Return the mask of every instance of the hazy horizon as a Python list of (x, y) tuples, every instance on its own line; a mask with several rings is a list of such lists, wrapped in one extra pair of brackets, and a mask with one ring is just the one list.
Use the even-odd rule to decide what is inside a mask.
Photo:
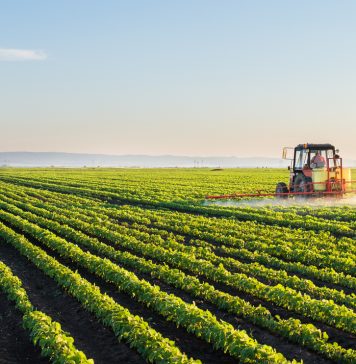
[[(0, 152), (0, 167), (105, 167), (124, 167), (153, 168), (157, 167), (162, 168), (173, 168), (177, 167), (188, 168), (199, 168), (203, 167), (214, 168), (260, 168), (264, 167), (273, 168), (286, 168), (291, 162), (278, 158), (259, 157), (213, 156), (200, 156), (154, 155), (117, 155), (69, 153), (43, 152)], [(348, 167), (356, 167), (356, 160), (352, 160), (344, 159), (343, 164)]]
[(282, 147), (309, 142), (335, 144), (344, 158), (355, 159), (354, 140), (356, 133), (356, 46), (356, 2), (314, 1), (285, 2), (281, 0), (261, 1), (212, 1), (206, 0), (171, 2), (157, 1), (71, 1), (51, 2), (35, 0), (27, 3), (15, 0), (3, 4), (0, 16), (0, 99), (0, 151), (59, 152), (116, 155), (226, 156), (280, 158)]

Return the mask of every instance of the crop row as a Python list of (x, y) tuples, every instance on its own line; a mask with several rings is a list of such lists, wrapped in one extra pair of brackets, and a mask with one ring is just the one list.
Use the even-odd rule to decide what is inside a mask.
[[(144, 241), (150, 241), (164, 247), (194, 255), (198, 258), (203, 258), (208, 260), (216, 265), (223, 264), (225, 267), (240, 271), (240, 272), (262, 278), (268, 281), (276, 284), (280, 283), (286, 286), (309, 294), (320, 299), (332, 299), (336, 302), (348, 305), (352, 307), (356, 307), (356, 296), (346, 294), (337, 290), (324, 287), (319, 287), (315, 285), (310, 281), (306, 279), (301, 279), (295, 276), (290, 276), (284, 271), (269, 269), (258, 263), (250, 264), (242, 263), (237, 260), (218, 256), (209, 250), (212, 247), (203, 242), (198, 243), (199, 248), (183, 245), (172, 240), (151, 239), (155, 237), (138, 232), (133, 236)], [(42, 209), (31, 206), (31, 201), (27, 200), (20, 202), (13, 199), (6, 199), (3, 195), (2, 199), (21, 208), (32, 212), (47, 218), (53, 218), (58, 221), (64, 223), (70, 223), (67, 217), (56, 213), (43, 210), (47, 205), (39, 203)], [(112, 230), (126, 234), (132, 233), (134, 230), (125, 228), (121, 228), (106, 221), (102, 221), (101, 224)], [(71, 212), (73, 217), (83, 219), (82, 214)]]
[(223, 309), (231, 313), (241, 316), (251, 322), (280, 335), (290, 340), (305, 346), (331, 359), (341, 362), (350, 363), (356, 359), (356, 353), (351, 350), (346, 350), (339, 346), (335, 343), (331, 344), (327, 342), (327, 334), (320, 331), (310, 324), (303, 324), (298, 320), (291, 318), (287, 320), (279, 318), (273, 318), (269, 311), (262, 307), (255, 307), (243, 300), (237, 297), (217, 290), (212, 286), (207, 283), (202, 284), (196, 277), (190, 276), (176, 269), (171, 269), (166, 265), (160, 265), (136, 256), (128, 252), (123, 252), (115, 250), (114, 248), (87, 236), (59, 222), (39, 219), (38, 224), (44, 223), (47, 228), (74, 242), (99, 254), (109, 258), (119, 263), (124, 266), (150, 275), (187, 292), (197, 298), (206, 300), (217, 306), (219, 309)]
[[(170, 185), (169, 189), (165, 191), (163, 186), (163, 190), (154, 185), (149, 186), (149, 183), (140, 184), (136, 182), (126, 184), (119, 189), (111, 184), (107, 185), (103, 182), (95, 180), (80, 180), (68, 181), (67, 177), (59, 178), (26, 178), (17, 177), (1, 176), (2, 180), (29, 186), (34, 186), (55, 191), (69, 193), (75, 193), (80, 195), (119, 201), (123, 203), (136, 204), (145, 204), (148, 206), (166, 208), (179, 211), (193, 213), (198, 213), (212, 216), (233, 218), (243, 221), (256, 221), (265, 224), (290, 227), (297, 229), (303, 229), (315, 231), (324, 231), (343, 236), (356, 237), (355, 229), (347, 223), (335, 223), (331, 221), (325, 220), (311, 216), (302, 216), (294, 215), (287, 218), (289, 214), (282, 214), (277, 211), (269, 210), (268, 213), (260, 214), (255, 211), (245, 211), (242, 209), (234, 209), (216, 206), (201, 206), (200, 204), (188, 203), (193, 201), (188, 199), (186, 195), (179, 195), (172, 201), (172, 195), (176, 195), (174, 185)], [(200, 203), (205, 198), (202, 196), (196, 201)]]
[(305, 206), (301, 205), (284, 207), (285, 206), (275, 206), (271, 205), (269, 208), (279, 212), (292, 212), (301, 216), (311, 215), (312, 216), (333, 221), (339, 221), (348, 222), (353, 224), (356, 219), (356, 214), (354, 209), (352, 205), (350, 205), (354, 202), (347, 199), (341, 201), (340, 207), (337, 200), (335, 206), (331, 206), (323, 207), (323, 203), (317, 208), (314, 206)]
[[(196, 258), (193, 254), (188, 254), (177, 251), (168, 250), (150, 243), (142, 243), (136, 239), (110, 231), (106, 228), (89, 224), (72, 219), (72, 227), (104, 238), (122, 247), (169, 264), (179, 268), (187, 269), (195, 274), (202, 275), (211, 280), (229, 285), (252, 295), (293, 311), (352, 333), (356, 332), (356, 316), (352, 311), (343, 306), (336, 305), (333, 301), (320, 301), (301, 294), (289, 288), (284, 287), (279, 284), (275, 286), (268, 286), (244, 274), (236, 273), (233, 274), (229, 272), (221, 265), (217, 267), (210, 262), (205, 260)], [(34, 221), (39, 221), (39, 217), (30, 213), (25, 212), (13, 206), (7, 206), (13, 213), (23, 216)], [(9, 218), (7, 213), (0, 212), (2, 218)], [(7, 205), (3, 203), (4, 208)], [(12, 218), (12, 221), (17, 220)]]
[(0, 218), (26, 233), (55, 251), (62, 256), (71, 260), (107, 281), (116, 285), (120, 291), (121, 290), (137, 300), (143, 303), (179, 326), (185, 327), (188, 331), (213, 344), (216, 349), (222, 349), (243, 362), (250, 361), (287, 362), (283, 355), (266, 345), (259, 344), (244, 331), (236, 330), (229, 324), (218, 319), (209, 312), (201, 310), (193, 304), (188, 304), (179, 298), (161, 291), (158, 286), (153, 286), (146, 281), (138, 279), (135, 274), (120, 267), (111, 262), (84, 251), (77, 246), (68, 242), (52, 233), (16, 216), (0, 211)]
[[(356, 274), (355, 261), (343, 247), (339, 250), (335, 246), (335, 242), (332, 237), (324, 236), (322, 240), (313, 239), (313, 237), (306, 237), (298, 242), (295, 239), (295, 231), (290, 229), (290, 234), (286, 240), (286, 234), (276, 241), (274, 233), (276, 229), (268, 230), (266, 226), (261, 225), (260, 228), (264, 233), (258, 236), (258, 241), (250, 240), (249, 237), (255, 233), (251, 232), (256, 228), (256, 223), (240, 224), (234, 224), (234, 234), (239, 234), (239, 237), (229, 236), (229, 230), (226, 229), (226, 223), (218, 228), (222, 231), (207, 230), (203, 219), (201, 227), (197, 226), (198, 219), (174, 223), (173, 219), (176, 215), (170, 215), (169, 223), (171, 229), (175, 229), (176, 233), (190, 233), (193, 229), (195, 238), (218, 242), (224, 244), (239, 247), (245, 247), (251, 250), (264, 251), (270, 255), (297, 262), (301, 262), (315, 265), (321, 268), (332, 268), (339, 272), (344, 272), (350, 274)], [(208, 207), (188, 205), (179, 203), (162, 203), (157, 207), (166, 207), (185, 212), (205, 214), (215, 210)], [(236, 214), (246, 214), (250, 217), (244, 220), (248, 222), (251, 220), (261, 223), (266, 223), (264, 216), (254, 212), (244, 212), (237, 209), (218, 212), (219, 216), (237, 217)], [(74, 187), (60, 186), (53, 185), (50, 190), (56, 190), (64, 192), (71, 192)], [(100, 195), (100, 190), (95, 190), (90, 193), (90, 189), (85, 188), (84, 195), (93, 196)], [(155, 216), (154, 226), (163, 228), (156, 213), (150, 210), (152, 217)], [(290, 221), (281, 215), (276, 219), (284, 222), (278, 225), (290, 226), (283, 223)], [(191, 219), (191, 215), (185, 214), (184, 218)], [(290, 238), (294, 243), (286, 244)], [(328, 246), (330, 250), (324, 245), (330, 240)], [(267, 231), (272, 234), (271, 238), (267, 235)], [(314, 249), (310, 242), (316, 244)], [(219, 220), (219, 226), (224, 221)], [(317, 243), (322, 242), (322, 247)], [(277, 227), (277, 232), (281, 229)], [(352, 247), (352, 242), (350, 239), (350, 244)], [(334, 254), (329, 254), (331, 250)], [(178, 215), (181, 219), (182, 214)], [(109, 198), (115, 198), (110, 195)], [(115, 211), (116, 215), (120, 215)]]
[[(168, 213), (164, 212), (164, 218), (160, 217), (154, 210), (149, 210), (149, 213), (144, 213), (149, 219), (152, 225), (156, 227), (168, 230), (181, 234), (192, 236), (192, 237), (214, 243), (218, 243), (237, 248), (245, 248), (251, 251), (255, 251), (264, 252), (270, 255), (294, 262), (299, 262), (310, 265), (314, 265), (321, 268), (332, 268), (337, 271), (352, 275), (356, 275), (356, 267), (355, 260), (351, 255), (347, 256), (339, 256), (335, 250), (332, 255), (330, 251), (310, 248), (307, 243), (292, 244), (290, 247), (285, 244), (281, 244), (273, 238), (263, 234), (256, 236), (253, 232), (249, 232), (249, 224), (241, 227), (244, 231), (237, 237), (229, 236), (227, 231), (224, 232), (224, 221), (214, 221), (210, 225), (210, 220), (203, 217), (200, 219), (194, 216), (194, 222), (191, 216), (187, 215), (171, 215), (167, 217)], [(126, 211), (138, 211), (138, 209), (129, 207), (119, 208), (106, 212), (117, 219), (127, 217), (133, 214), (125, 214)], [(214, 229), (214, 224), (219, 224), (220, 226)], [(286, 241), (289, 236), (285, 236)]]
[[(180, 214), (169, 214), (164, 212), (150, 211), (127, 207), (116, 209), (103, 208), (94, 204), (90, 201), (79, 198), (79, 201), (76, 205), (84, 219), (84, 214), (93, 218), (108, 219), (105, 213), (116, 219), (123, 219), (134, 223), (155, 225), (158, 228), (148, 228), (155, 232), (160, 228), (170, 229), (176, 232), (189, 234), (198, 239), (198, 244), (201, 244), (201, 235), (208, 241), (218, 240), (222, 245), (213, 245), (205, 244), (205, 246), (216, 250), (217, 253), (228, 254), (234, 257), (257, 262), (278, 269), (282, 269), (288, 272), (297, 273), (318, 279), (352, 288), (356, 288), (356, 279), (327, 267), (322, 268), (291, 261), (286, 262), (277, 257), (264, 252), (261, 248), (266, 246), (270, 253), (271, 245), (267, 239), (265, 243), (259, 243), (251, 242), (251, 238), (247, 234), (246, 239), (250, 240), (246, 243), (238, 239), (222, 236), (215, 228), (214, 220), (203, 218), (196, 218), (192, 222), (190, 217)], [(57, 206), (69, 208), (70, 203), (58, 201), (59, 197), (57, 198), (52, 196), (50, 202)], [(278, 245), (274, 248), (279, 252), (284, 252), (286, 249), (279, 249)], [(46, 209), (51, 209), (56, 211), (55, 207), (46, 205)], [(44, 195), (41, 200), (46, 197), (46, 191), (41, 191)], [(68, 196), (69, 197), (72, 204), (73, 196)], [(221, 221), (224, 229), (225, 221)], [(73, 210), (73, 215), (79, 214)], [(257, 239), (264, 239), (260, 235)], [(352, 266), (351, 262), (348, 266)], [(250, 236), (253, 237), (254, 233)]]
[[(150, 234), (144, 238), (151, 240), (153, 234), (161, 236), (164, 240), (173, 239), (182, 242), (186, 241), (182, 235), (177, 235), (177, 233), (183, 234), (193, 237), (189, 240), (189, 244), (200, 246), (214, 251), (219, 254), (226, 255), (251, 262), (256, 262), (278, 270), (283, 270), (290, 273), (296, 273), (306, 277), (311, 277), (323, 281), (332, 283), (353, 289), (356, 288), (356, 278), (342, 272), (337, 272), (332, 268), (326, 267), (322, 268), (311, 265), (306, 265), (299, 261), (295, 262), (282, 260), (279, 253), (279, 257), (274, 256), (266, 252), (259, 250), (253, 245), (250, 237), (246, 237), (248, 242), (235, 245), (234, 242), (241, 242), (241, 239), (227, 238), (219, 234), (218, 236), (211, 232), (215, 229), (210, 226), (203, 225), (202, 229), (203, 233), (208, 231), (210, 232), (202, 237), (206, 239), (196, 238), (201, 236), (201, 232), (195, 228), (191, 229), (186, 221), (175, 221), (173, 226), (170, 215), (159, 217), (155, 216), (156, 211), (148, 210), (142, 210), (138, 208), (124, 207), (108, 212), (109, 209), (100, 208), (94, 205), (90, 205), (84, 209), (85, 203), (69, 210), (73, 217), (77, 217), (87, 222), (98, 222), (106, 224), (111, 222), (106, 214), (111, 215), (116, 222), (116, 229), (122, 229), (117, 225), (117, 221), (121, 222), (121, 225), (126, 225), (122, 221), (127, 221), (131, 224), (125, 226), (129, 227), (126, 234), (139, 238), (141, 237), (136, 233), (137, 229)], [(59, 212), (64, 208), (69, 208), (57, 201), (55, 204), (58, 208), (52, 205), (46, 204), (46, 209), (55, 212)], [(32, 202), (37, 206), (42, 207), (41, 203)], [(267, 242), (263, 245), (271, 246)], [(212, 240), (215, 243), (207, 243)], [(233, 243), (233, 247), (228, 245)], [(283, 252), (282, 248), (279, 252)]]
[[(315, 231), (325, 231), (339, 235), (343, 235), (352, 237), (356, 236), (355, 227), (352, 220), (353, 212), (348, 212), (349, 220), (342, 219), (343, 213), (341, 213), (341, 218), (338, 218), (338, 214), (340, 210), (332, 210), (320, 207), (309, 208), (304, 206), (292, 207), (274, 207), (273, 205), (262, 208), (255, 208), (246, 206), (242, 203), (239, 208), (232, 208), (228, 206), (223, 207), (214, 205), (206, 206), (209, 211), (206, 213), (214, 215), (216, 212), (221, 216), (229, 216), (243, 220), (250, 214), (252, 214), (256, 217), (255, 221), (263, 220), (266, 223), (273, 225), (277, 222), (277, 226), (288, 226), (296, 228), (302, 228)], [(281, 219), (285, 222), (278, 223)], [(347, 200), (346, 198), (345, 204), (347, 204)]]
[(10, 300), (14, 302), (23, 316), (23, 325), (29, 332), (31, 339), (35, 345), (39, 345), (41, 349), (41, 355), (50, 359), (52, 363), (57, 364), (63, 363), (84, 364), (92, 364), (95, 362), (91, 359), (87, 359), (85, 354), (74, 346), (74, 339), (62, 330), (60, 324), (44, 313), (35, 309), (29, 299), (26, 290), (23, 288), (22, 283), (18, 277), (14, 276), (10, 268), (0, 261), (0, 290), (4, 292)]
[(150, 362), (159, 363), (169, 363), (173, 362), (182, 363), (198, 363), (201, 361), (196, 361), (189, 359), (175, 346), (173, 342), (165, 338), (159, 333), (153, 329), (143, 320), (137, 316), (132, 315), (129, 311), (118, 304), (111, 298), (105, 294), (101, 293), (99, 288), (82, 278), (79, 274), (72, 271), (47, 254), (41, 249), (31, 243), (25, 238), (1, 223), (0, 224), (0, 237), (13, 246), (46, 274), (55, 280), (59, 286), (63, 288), (80, 302), (84, 308), (95, 314), (96, 317), (107, 326), (111, 327), (115, 334), (120, 340), (124, 340), (134, 348), (145, 358)]
[[(249, 225), (241, 224), (239, 226), (249, 226), (249, 228), (258, 232), (257, 228), (259, 227), (272, 233), (275, 239), (280, 235), (279, 244), (285, 244), (289, 241), (293, 242), (293, 246), (298, 243), (298, 236), (300, 236), (300, 242), (304, 242), (303, 246), (307, 245), (309, 249), (324, 250), (328, 249), (328, 248), (336, 250), (338, 254), (348, 256), (344, 249), (338, 249), (338, 244), (335, 244), (335, 238), (326, 234), (319, 236), (323, 239), (314, 239), (315, 233), (309, 231), (309, 234), (305, 233), (301, 235), (301, 231), (292, 230), (291, 229), (287, 240), (280, 239), (289, 231), (278, 227), (268, 228), (262, 220), (263, 225), (254, 223)], [(251, 209), (247, 210), (245, 209), (224, 209), (225, 212), (230, 211), (233, 213), (257, 214), (263, 217), (271, 214), (271, 211), (267, 209), (261, 211), (257, 209)], [(197, 206), (190, 206), (189, 209), (193, 209), (195, 213), (200, 209), (204, 209), (202, 213), (208, 213), (211, 209), (211, 207)], [(237, 229), (239, 225), (232, 227), (235, 229), (231, 229), (225, 230), (229, 235), (237, 232), (241, 233), (241, 229)], [(58, 188), (65, 191), (62, 192), (73, 192), (70, 190), (65, 190), (67, 186), (63, 185), (59, 186), (53, 185), (51, 190)], [(287, 214), (279, 214), (278, 219), (288, 222)], [(174, 209), (182, 209), (189, 208), (184, 205), (178, 204)], [(353, 244), (351, 239), (349, 239), (349, 248), (353, 249)], [(246, 224), (251, 220), (255, 220), (251, 214), (252, 219), (247, 219)], [(96, 194), (101, 191), (96, 189), (93, 193)], [(26, 184), (32, 186), (30, 181), (26, 181)], [(87, 188), (85, 193), (90, 195), (89, 191)], [(160, 207), (157, 204), (156, 207)], [(37, 185), (38, 187), (42, 185)], [(293, 216), (292, 220), (294, 220)]]

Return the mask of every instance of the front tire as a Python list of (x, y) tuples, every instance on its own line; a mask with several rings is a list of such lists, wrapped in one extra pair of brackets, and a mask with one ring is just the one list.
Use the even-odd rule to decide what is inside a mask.
[[(298, 174), (295, 179), (294, 184), (294, 192), (301, 193), (309, 193), (313, 191), (312, 179), (309, 177), (307, 177), (302, 174)], [(302, 199), (311, 197), (311, 195), (309, 194), (299, 194), (301, 195), (296, 195), (296, 198)]]
[(284, 182), (279, 182), (276, 186), (276, 192), (275, 190), (276, 196), (276, 197), (280, 199), (284, 199), (289, 198), (287, 197), (289, 196), (284, 194), (289, 192), (289, 190), (287, 186)]

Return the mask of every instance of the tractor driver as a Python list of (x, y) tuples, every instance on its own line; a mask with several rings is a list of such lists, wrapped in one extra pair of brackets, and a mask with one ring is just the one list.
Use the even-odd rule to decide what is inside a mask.
[(322, 156), (320, 151), (317, 151), (314, 157), (312, 158), (311, 163), (311, 167), (314, 168), (324, 168), (326, 162), (324, 157)]

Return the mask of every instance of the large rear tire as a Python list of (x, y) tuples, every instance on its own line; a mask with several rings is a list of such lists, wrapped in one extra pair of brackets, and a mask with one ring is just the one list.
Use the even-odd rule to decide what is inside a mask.
[(305, 193), (307, 194), (298, 194), (297, 193), (296, 198), (301, 199), (309, 198), (313, 195), (307, 193), (309, 193), (313, 191), (312, 179), (309, 177), (307, 177), (302, 174), (298, 174), (295, 179), (294, 184), (294, 192), (301, 193)]
[(284, 194), (289, 192), (289, 190), (287, 186), (284, 182), (278, 182), (276, 186), (276, 192), (275, 190), (276, 196), (276, 197), (280, 199), (284, 199), (289, 198), (287, 197), (289, 196)]

